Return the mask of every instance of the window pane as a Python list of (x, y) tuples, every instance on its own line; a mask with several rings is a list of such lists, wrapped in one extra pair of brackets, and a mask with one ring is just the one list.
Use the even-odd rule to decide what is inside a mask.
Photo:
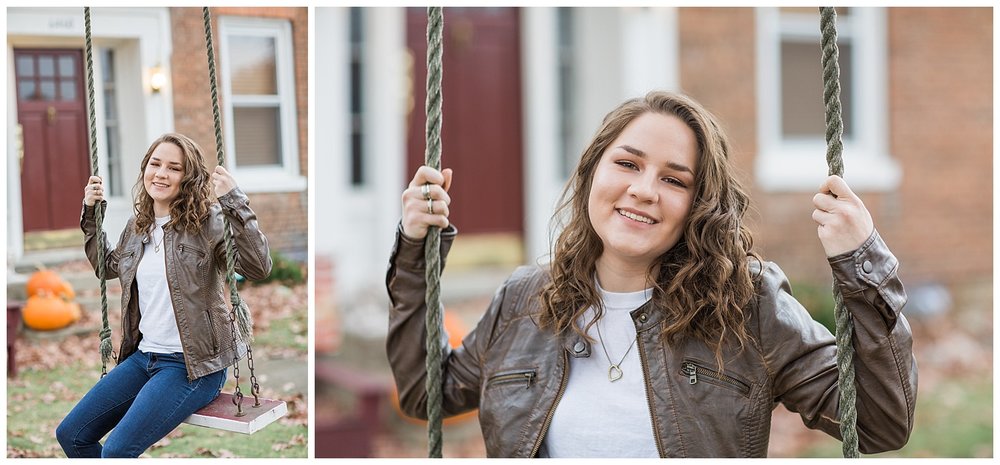
[(279, 112), (277, 107), (235, 107), (234, 112), (234, 118), (236, 157), (238, 166), (281, 165), (280, 148), (280, 129)]
[(18, 95), (21, 100), (31, 100), (36, 99), (36, 83), (31, 80), (22, 80), (19, 84)]
[(76, 90), (76, 86), (74, 81), (68, 81), (64, 80), (60, 82), (60, 100), (67, 101), (74, 101), (77, 99)]
[(55, 64), (54, 57), (50, 56), (39, 56), (38, 59), (39, 74), (43, 77), (53, 77), (55, 72)]
[(114, 59), (113, 50), (109, 48), (101, 49), (100, 56), (101, 54), (101, 63), (103, 79), (105, 81), (114, 81)]
[[(813, 137), (823, 137), (825, 133), (821, 52), (818, 42), (800, 42), (784, 41), (781, 46), (782, 132), (783, 136), (788, 138)], [(842, 116), (844, 120), (844, 138), (849, 137), (852, 133), (851, 109), (852, 91), (851, 78), (851, 48), (849, 44), (839, 43)]]
[(559, 99), (559, 134), (562, 154), (560, 172), (563, 179), (568, 178), (580, 156), (575, 150), (573, 116), (576, 112), (574, 96), (576, 92), (576, 83), (574, 77), (576, 73), (576, 65), (573, 58), (576, 52), (573, 38), (575, 33), (573, 8), (561, 7), (557, 9), (558, 61), (558, 72), (560, 87), (558, 95)]
[(24, 77), (31, 77), (35, 75), (34, 68), (34, 59), (30, 56), (19, 56), (16, 60), (16, 70), (17, 76)]
[(270, 95), (277, 94), (276, 71), (275, 38), (269, 37), (239, 36), (230, 36), (230, 64), (232, 89), (233, 95)]
[(44, 100), (56, 100), (56, 86), (54, 81), (43, 81), (40, 83), (41, 99)]
[(352, 186), (363, 186), (365, 182), (364, 159), (363, 92), (363, 84), (364, 64), (362, 59), (365, 47), (364, 40), (364, 25), (362, 8), (352, 7), (350, 11), (349, 34), (351, 42), (350, 83), (350, 110), (352, 123), (351, 136), (350, 179)]
[(58, 60), (59, 76), (64, 77), (74, 77), (76, 69), (75, 66), (75, 61), (73, 57), (68, 55), (60, 56)]
[[(806, 14), (815, 14), (818, 22), (819, 18), (819, 7), (781, 7), (780, 10), (783, 13)], [(849, 14), (850, 8), (846, 7), (836, 7), (835, 10), (839, 18)]]

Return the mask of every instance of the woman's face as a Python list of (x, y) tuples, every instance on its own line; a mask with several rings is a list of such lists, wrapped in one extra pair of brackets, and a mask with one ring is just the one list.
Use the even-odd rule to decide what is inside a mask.
[(612, 261), (621, 265), (646, 267), (677, 243), (683, 233), (695, 194), (695, 173), (697, 169), (697, 144), (694, 132), (677, 116), (648, 112), (634, 119), (609, 146), (602, 155), (594, 171), (588, 202), (588, 217), (605, 248), (599, 260), (608, 263)]
[(173, 200), (179, 195), (179, 188), (184, 175), (184, 162), (182, 150), (173, 143), (163, 142), (155, 148), (148, 161), (143, 174), (143, 183), (146, 191), (156, 204), (168, 207)]

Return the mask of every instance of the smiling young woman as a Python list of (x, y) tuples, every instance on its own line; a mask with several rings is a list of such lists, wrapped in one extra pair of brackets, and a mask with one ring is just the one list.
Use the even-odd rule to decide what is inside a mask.
[[(781, 270), (752, 251), (753, 237), (743, 221), (750, 201), (729, 163), (729, 142), (713, 116), (690, 97), (653, 91), (642, 98), (628, 100), (608, 114), (580, 160), (554, 216), (563, 221), (548, 267), (522, 266), (505, 282), (475, 329), (453, 350), (443, 343), (443, 411), (450, 416), (478, 408), (488, 455), (506, 457), (766, 456), (772, 408), (779, 402), (801, 415), (805, 424), (839, 438), (835, 338), (796, 301)], [(916, 376), (909, 325), (900, 313), (906, 297), (896, 272), (898, 263), (878, 234), (863, 203), (839, 177), (829, 177), (813, 199), (819, 239), (857, 329), (854, 334), (860, 449), (867, 453), (902, 447), (912, 430)], [(442, 227), (442, 263), (458, 230), (447, 221), (452, 170), (438, 170), (420, 167), (402, 196), (403, 211), (386, 281), (392, 304), (386, 349), (405, 412), (418, 418), (426, 415), (423, 240), (430, 225)]]
[[(120, 278), (122, 289), (122, 331), (117, 366), (101, 379), (66, 416), (56, 430), (57, 439), (68, 457), (137, 457), (193, 413), (215, 399), (224, 384), (227, 366), (247, 351), (245, 343), (233, 339), (229, 323), (229, 303), (225, 289), (226, 263), (222, 216), (229, 217), (236, 245), (236, 271), (252, 280), (263, 279), (270, 273), (271, 263), (267, 239), (260, 230), (246, 195), (240, 190), (232, 176), (222, 166), (209, 173), (200, 147), (185, 135), (169, 133), (153, 141), (142, 160), (134, 192), (134, 213), (113, 250), (104, 235), (98, 237), (94, 205), (104, 201), (102, 178), (91, 177), (85, 189), (81, 222), (87, 256), (97, 270), (99, 250), (104, 248), (106, 279)], [(98, 442), (107, 435), (104, 445)]]

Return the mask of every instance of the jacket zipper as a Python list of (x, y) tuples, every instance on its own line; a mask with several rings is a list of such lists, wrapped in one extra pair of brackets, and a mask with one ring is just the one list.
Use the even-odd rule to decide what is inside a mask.
[(645, 385), (645, 393), (655, 440), (658, 453), (661, 458), (666, 458), (666, 454), (662, 448), (662, 443), (657, 424), (657, 419), (649, 393), (653, 389), (649, 375), (647, 360), (643, 342), (640, 339), (637, 343), (641, 362), (643, 369), (643, 373)]
[(557, 396), (548, 411), (539, 434), (529, 456), (531, 458), (536, 457), (542, 441), (545, 436), (550, 425), (556, 408), (564, 393), (568, 378), (569, 362), (566, 350), (562, 350), (563, 368), (563, 373), (561, 378)]
[(525, 389), (530, 388), (534, 381), (536, 376), (536, 370), (525, 370), (515, 372), (496, 375), (488, 379), (487, 386), (499, 384), (510, 383), (521, 381), (525, 381)]
[(715, 380), (719, 384), (734, 389), (744, 396), (748, 396), (750, 392), (750, 386), (743, 382), (725, 374), (713, 371), (689, 361), (682, 362), (682, 374), (688, 376), (689, 384), (693, 385), (698, 383), (698, 377), (703, 376)]
[[(184, 360), (189, 381), (193, 381), (195, 379), (192, 375), (192, 366), (189, 360), (189, 355), (184, 343), (184, 337), (179, 334), (179, 338), (182, 348), (182, 353)], [(171, 294), (171, 301), (172, 307), (174, 307), (174, 292), (167, 269), (168, 254), (165, 252), (170, 249), (164, 243), (164, 260), (165, 272), (167, 284)], [(177, 312), (176, 308), (172, 308), (175, 318), (175, 324), (177, 324), (178, 331), (180, 334), (180, 325), (177, 316)], [(183, 244), (179, 244), (179, 250), (183, 252)], [(164, 236), (164, 241), (167, 239)]]
[[(121, 361), (122, 353), (126, 341), (132, 342), (138, 351), (138, 341), (133, 341), (128, 337), (129, 319), (129, 313), (128, 309), (131, 304), (131, 288), (135, 284), (135, 275), (137, 272), (138, 265), (143, 257), (144, 253), (144, 244), (139, 249), (138, 258), (135, 260), (133, 269), (130, 272), (130, 277), (127, 281), (131, 283), (126, 290), (125, 282), (121, 280), (123, 277), (119, 268), (119, 279), (123, 295), (128, 295), (128, 302), (123, 302), (122, 310), (122, 339), (117, 359), (116, 364)], [(136, 255), (133, 250), (132, 253), (124, 256), (122, 258)], [(135, 306), (138, 307), (138, 301)]]

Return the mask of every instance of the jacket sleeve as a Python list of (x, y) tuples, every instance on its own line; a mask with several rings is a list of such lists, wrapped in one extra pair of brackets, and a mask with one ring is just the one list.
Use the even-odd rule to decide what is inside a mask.
[[(901, 311), (906, 301), (906, 294), (897, 275), (898, 262), (877, 233), (873, 234), (858, 250), (828, 259), (835, 279), (854, 324), (853, 338), (859, 448), (862, 453), (874, 453), (901, 448), (907, 442), (913, 426), (917, 378), (916, 363), (912, 353), (912, 338), (909, 326)], [(815, 321), (792, 295), (785, 274), (771, 262), (764, 269), (758, 300), (761, 329), (761, 346), (773, 383), (774, 398), (793, 412), (798, 412), (808, 428), (819, 429), (841, 440), (838, 409), (839, 396), (835, 338), (827, 329)]]
[[(262, 280), (269, 276), (272, 266), (268, 242), (258, 225), (257, 217), (249, 205), (249, 199), (245, 193), (237, 187), (218, 199), (223, 213), (229, 220), (231, 227), (236, 251), (235, 270), (249, 280)], [(218, 240), (216, 244), (215, 254), (218, 261), (224, 268), (226, 263), (226, 245), (225, 240)]]
[[(396, 241), (390, 260), (386, 283), (391, 303), (388, 334), (386, 343), (387, 353), (399, 395), (401, 409), (409, 416), (426, 419), (426, 338), (425, 319), (426, 311), (425, 294), (426, 290), (423, 242), (409, 239), (397, 228)], [(447, 335), (443, 330), (440, 344), (442, 349), (443, 405), (444, 416), (452, 416), (477, 408), (480, 400), (481, 360), (495, 328), (504, 291), (503, 286), (477, 325), (464, 339), (461, 348), (450, 349)], [(452, 225), (441, 233), (441, 247), (442, 265), (457, 232)]]
[[(80, 224), (84, 235), (85, 242), (84, 244), (87, 257), (95, 271), (95, 276), (100, 278), (98, 270), (99, 256), (99, 249), (103, 247), (105, 266), (105, 280), (116, 279), (119, 275), (119, 268), (120, 252), (126, 236), (133, 226), (134, 218), (129, 220), (120, 237), (118, 244), (115, 249), (110, 249), (110, 244), (107, 239), (107, 233), (102, 229), (100, 237), (97, 236), (96, 207), (83, 205)], [(101, 201), (105, 214), (107, 211), (107, 201)]]

